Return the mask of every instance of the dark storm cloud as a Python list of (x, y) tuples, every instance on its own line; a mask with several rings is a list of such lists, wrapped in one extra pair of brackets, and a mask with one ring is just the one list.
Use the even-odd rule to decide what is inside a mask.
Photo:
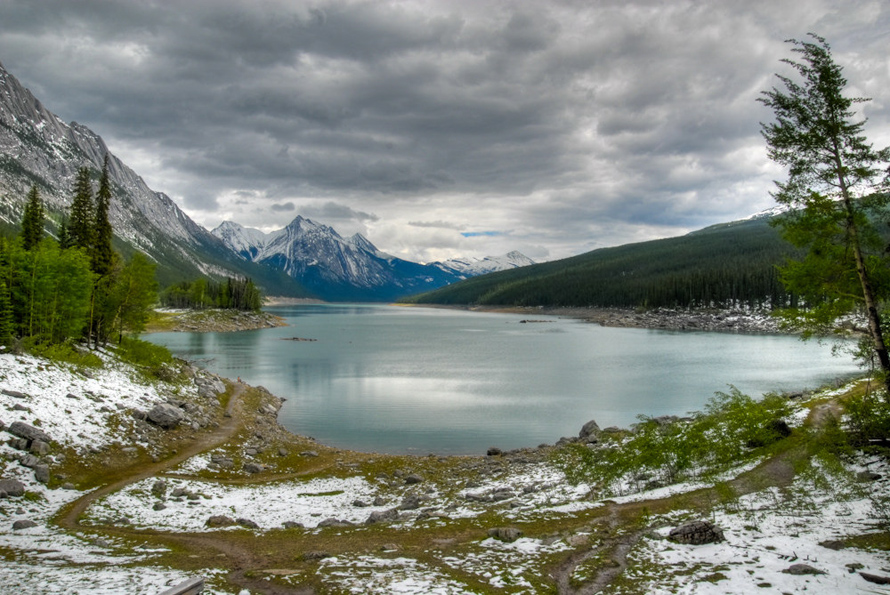
[[(284, 207), (331, 224), (349, 221), (411, 256), (438, 246), (453, 253), (465, 247), (458, 232), (470, 229), (511, 229), (509, 237), (491, 237), (491, 254), (518, 241), (539, 252), (563, 257), (586, 246), (668, 235), (770, 206), (771, 179), (782, 175), (767, 163), (758, 123), (770, 117), (755, 100), (789, 53), (782, 40), (814, 30), (828, 37), (856, 90), (875, 97), (887, 92), (888, 9), (881, 2), (637, 2), (377, 1), (320, 0), (313, 3), (224, 1), (141, 2), (8, 0), (0, 2), (0, 60), (54, 112), (95, 129), (157, 189), (171, 193), (201, 222), (213, 227), (224, 217), (261, 227), (275, 227)], [(869, 105), (870, 130), (890, 145), (887, 100)]]

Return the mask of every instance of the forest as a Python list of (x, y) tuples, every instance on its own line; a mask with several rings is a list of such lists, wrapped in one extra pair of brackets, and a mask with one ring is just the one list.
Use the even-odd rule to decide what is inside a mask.
[(469, 279), (441, 289), (403, 300), (416, 303), (464, 304), (525, 306), (626, 307), (717, 307), (740, 306), (776, 308), (796, 305), (797, 297), (785, 289), (777, 267), (798, 252), (784, 240), (766, 217), (746, 221), (717, 225), (684, 236), (601, 249), (574, 257)]

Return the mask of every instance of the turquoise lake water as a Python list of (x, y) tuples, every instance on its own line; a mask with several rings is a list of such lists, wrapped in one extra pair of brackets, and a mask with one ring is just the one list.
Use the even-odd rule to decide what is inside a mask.
[(709, 398), (733, 385), (753, 397), (767, 392), (815, 388), (857, 372), (851, 357), (832, 357), (830, 346), (783, 336), (609, 328), (568, 319), (377, 305), (304, 305), (269, 309), (288, 320), (288, 327), (231, 333), (158, 333), (146, 337), (216, 373), (264, 387), (286, 400), (278, 420), (294, 433), (311, 436), (323, 443), (356, 450), (397, 453), (478, 454), (493, 446), (508, 449), (553, 443), (562, 436), (575, 435), (587, 420), (596, 419), (600, 426), (629, 426), (638, 416), (681, 415), (703, 408)]

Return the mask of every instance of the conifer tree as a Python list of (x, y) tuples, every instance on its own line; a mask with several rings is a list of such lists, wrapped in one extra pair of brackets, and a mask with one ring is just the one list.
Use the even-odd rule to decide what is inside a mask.
[(112, 229), (109, 219), (109, 211), (111, 196), (111, 192), (108, 169), (108, 157), (106, 153), (98, 191), (96, 198), (96, 210), (93, 228), (93, 241), (91, 253), (92, 270), (101, 277), (109, 274), (113, 267), (114, 254), (112, 246)]
[(770, 158), (788, 169), (788, 182), (777, 182), (776, 202), (792, 208), (779, 222), (787, 240), (808, 251), (802, 259), (790, 262), (781, 273), (786, 286), (807, 299), (808, 310), (791, 312), (789, 317), (806, 331), (818, 332), (831, 327), (838, 318), (852, 312), (861, 312), (867, 320), (871, 350), (879, 362), (890, 399), (890, 356), (883, 334), (880, 304), (890, 296), (890, 285), (887, 278), (888, 265), (880, 237), (872, 221), (885, 219), (890, 199), (888, 192), (887, 165), (890, 160), (890, 148), (876, 151), (863, 135), (864, 120), (855, 120), (854, 104), (866, 102), (867, 98), (850, 98), (843, 95), (847, 83), (824, 38), (811, 34), (814, 41), (789, 40), (802, 61), (784, 60), (801, 78), (777, 75), (785, 88), (765, 91), (759, 101), (774, 110), (775, 122), (761, 125)]
[(67, 231), (69, 244), (73, 247), (82, 248), (89, 253), (93, 247), (94, 227), (94, 207), (92, 188), (89, 168), (84, 167), (79, 170), (76, 178)]
[(36, 185), (33, 185), (29, 192), (22, 219), (22, 244), (25, 250), (30, 250), (38, 245), (43, 237), (45, 214), (43, 204)]

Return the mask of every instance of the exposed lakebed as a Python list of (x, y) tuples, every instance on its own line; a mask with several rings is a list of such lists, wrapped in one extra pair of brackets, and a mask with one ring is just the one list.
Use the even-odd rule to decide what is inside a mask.
[(508, 449), (556, 442), (562, 435), (575, 435), (585, 421), (596, 418), (600, 426), (627, 426), (637, 421), (637, 415), (680, 415), (703, 408), (710, 397), (732, 385), (753, 396), (766, 392), (811, 389), (858, 371), (850, 356), (832, 357), (830, 346), (802, 342), (793, 336), (667, 331), (604, 327), (563, 318), (372, 305), (301, 305), (270, 309), (290, 324), (286, 327), (231, 333), (157, 333), (147, 338), (222, 375), (264, 387), (287, 400), (279, 415), (279, 422), (292, 431), (340, 447), (368, 451), (402, 453), (481, 454), (490, 446)]

